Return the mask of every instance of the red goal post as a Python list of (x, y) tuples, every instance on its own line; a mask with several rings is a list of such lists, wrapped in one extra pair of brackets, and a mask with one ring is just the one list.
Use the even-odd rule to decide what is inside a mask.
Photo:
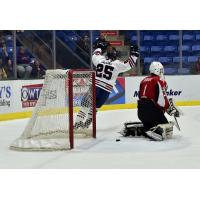
[(69, 94), (69, 131), (70, 147), (71, 149), (74, 148), (74, 126), (73, 128), (74, 122), (74, 101), (74, 80), (73, 75), (81, 73), (82, 74), (91, 74), (91, 79), (90, 81), (92, 89), (92, 115), (92, 137), (95, 138), (96, 138), (96, 96), (95, 77), (95, 71), (91, 70), (81, 69), (75, 69), (73, 70), (69, 70), (68, 75)]
[[(83, 137), (91, 137), (96, 138), (96, 98), (95, 75), (95, 71), (86, 69), (64, 70), (56, 69), (58, 70), (47, 70), (46, 73), (43, 87), (36, 105), (33, 110), (32, 116), (28, 122), (21, 136), (14, 141), (10, 146), (10, 149), (25, 151), (49, 151), (73, 149), (74, 147), (74, 138)], [(74, 123), (77, 114), (82, 106), (87, 106), (92, 112), (92, 124), (88, 129), (84, 128), (77, 130), (74, 129)]]

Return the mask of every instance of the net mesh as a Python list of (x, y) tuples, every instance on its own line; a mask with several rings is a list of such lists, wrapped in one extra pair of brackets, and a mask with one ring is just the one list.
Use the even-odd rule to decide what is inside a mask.
[[(70, 148), (69, 135), (69, 92), (68, 77), (69, 71), (63, 70), (47, 70), (45, 78), (43, 87), (40, 94), (36, 107), (34, 108), (32, 116), (27, 125), (22, 135), (11, 144), (10, 148), (16, 150), (22, 150), (39, 151), (46, 150), (50, 151), (59, 150), (65, 150)], [(92, 95), (90, 94), (91, 90), (91, 81), (92, 73), (86, 71), (86, 72), (77, 71), (73, 73), (73, 108), (74, 114), (73, 119), (76, 115), (82, 105), (92, 106), (91, 101)], [(87, 137), (92, 135), (92, 131), (81, 131), (74, 133), (80, 135), (87, 135)], [(87, 101), (88, 102), (84, 101), (84, 96), (88, 96)]]

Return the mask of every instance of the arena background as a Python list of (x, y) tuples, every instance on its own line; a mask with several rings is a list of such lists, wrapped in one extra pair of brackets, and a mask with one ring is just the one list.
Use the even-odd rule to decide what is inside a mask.
[[(77, 199), (101, 199), (105, 198), (114, 199), (130, 198), (147, 199), (164, 199), (175, 198), (182, 199), (195, 198), (199, 196), (198, 191), (199, 170), (141, 170), (136, 170), (0, 170), (1, 174), (1, 195), (5, 200), (15, 198), (28, 199), (45, 198), (51, 199), (67, 197)], [(171, 0), (162, 2), (157, 0), (147, 1), (128, 1), (126, 0), (121, 3), (116, 3), (109, 1), (101, 0), (99, 8), (105, 7), (97, 15), (97, 4), (87, 0), (83, 1), (70, 1), (64, 2), (61, 0), (53, 1), (48, 4), (44, 1), (35, 0), (33, 3), (22, 0), (15, 1), (11, 0), (1, 2), (1, 28), (4, 30), (30, 30), (34, 29), (39, 30), (80, 29), (113, 30), (122, 29), (156, 30), (160, 29), (165, 30), (199, 30), (198, 20), (199, 18), (199, 10), (198, 1), (192, 0), (188, 3)], [(142, 187), (139, 187), (145, 183), (147, 186), (146, 193)], [(131, 189), (124, 188), (124, 185), (132, 186)], [(156, 192), (151, 192), (155, 190), (155, 185), (157, 189)], [(91, 189), (88, 192), (88, 185)], [(76, 185), (78, 180), (79, 186)]]
[[(200, 105), (199, 89), (194, 86), (199, 85), (200, 63), (200, 30), (101, 30), (23, 30), (13, 31), (5, 30), (1, 32), (0, 48), (1, 73), (0, 90), (0, 99), (1, 115), (0, 120), (6, 120), (19, 118), (30, 117), (33, 108), (38, 100), (46, 70), (51, 69), (91, 69), (95, 70), (91, 60), (93, 50), (98, 41), (109, 42), (111, 46), (115, 47), (119, 53), (117, 57), (121, 60), (126, 60), (129, 55), (129, 50), (131, 45), (138, 45), (140, 50), (140, 55), (135, 68), (127, 72), (120, 74), (115, 86), (108, 100), (101, 110), (107, 110), (129, 108), (136, 108), (139, 83), (143, 77), (149, 75), (149, 66), (152, 61), (159, 61), (164, 65), (165, 73), (165, 77), (169, 85), (168, 91), (168, 95), (174, 98), (178, 105)], [(30, 73), (21, 71), (25, 70), (29, 67), (31, 68)], [(21, 57), (25, 57), (27, 59), (22, 61)], [(190, 89), (195, 87), (195, 90)]]

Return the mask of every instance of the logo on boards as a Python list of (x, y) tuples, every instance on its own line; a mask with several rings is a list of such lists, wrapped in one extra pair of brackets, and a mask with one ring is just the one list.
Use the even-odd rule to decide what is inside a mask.
[(39, 97), (43, 84), (36, 84), (32, 85), (28, 85), (22, 86), (21, 93), (21, 98), (22, 106), (23, 108), (30, 107), (34, 107), (36, 105), (37, 101), (39, 98)]

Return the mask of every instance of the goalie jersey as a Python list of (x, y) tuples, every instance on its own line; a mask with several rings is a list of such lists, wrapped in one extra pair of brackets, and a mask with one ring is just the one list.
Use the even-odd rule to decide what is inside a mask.
[(113, 60), (108, 59), (103, 55), (101, 55), (101, 49), (99, 48), (95, 50), (93, 55), (92, 57), (92, 61), (96, 68), (96, 86), (106, 91), (111, 93), (112, 90), (117, 78), (119, 74), (127, 71), (134, 67), (137, 59), (138, 58), (134, 56), (130, 56), (128, 60), (123, 62), (124, 61), (117, 60), (111, 61)]
[(166, 81), (160, 78), (159, 76), (153, 75), (154, 76), (149, 76), (143, 79), (141, 83), (140, 82), (139, 99), (148, 99), (153, 101), (157, 107), (158, 107), (164, 111), (168, 110), (169, 104), (166, 92), (167, 85)]

